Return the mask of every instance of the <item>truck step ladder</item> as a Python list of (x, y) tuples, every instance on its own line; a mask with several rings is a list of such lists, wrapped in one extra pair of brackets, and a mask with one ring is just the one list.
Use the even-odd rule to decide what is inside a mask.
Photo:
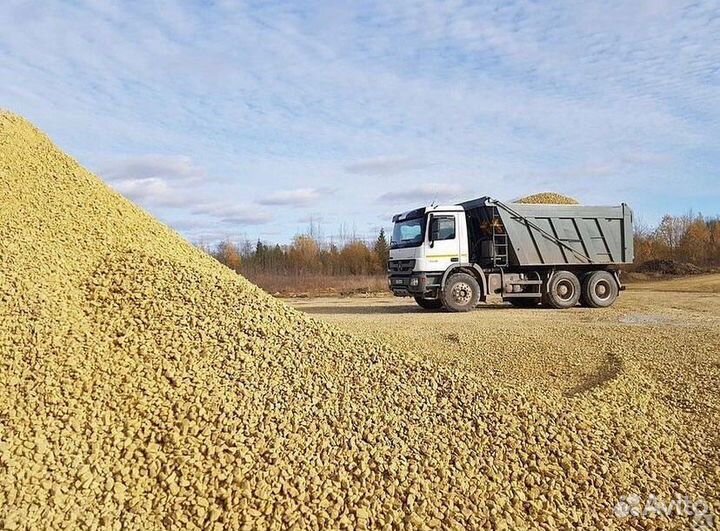
[(492, 231), (493, 251), (493, 267), (506, 267), (508, 264), (508, 239), (503, 227), (502, 222), (497, 212), (497, 208), (493, 208), (493, 216), (491, 224)]

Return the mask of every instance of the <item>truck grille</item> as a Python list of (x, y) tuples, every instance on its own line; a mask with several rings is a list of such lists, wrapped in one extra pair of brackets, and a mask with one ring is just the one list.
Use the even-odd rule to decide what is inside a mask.
[(388, 260), (388, 273), (409, 273), (414, 269), (416, 260), (412, 259), (406, 260)]

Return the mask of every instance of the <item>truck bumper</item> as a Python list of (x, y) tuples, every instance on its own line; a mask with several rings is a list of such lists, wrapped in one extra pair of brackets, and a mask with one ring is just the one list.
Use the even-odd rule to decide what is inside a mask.
[(393, 274), (388, 276), (389, 287), (395, 296), (404, 297), (421, 297), (431, 299), (437, 298), (439, 293), (441, 274), (431, 274), (420, 272), (415, 272), (408, 274)]

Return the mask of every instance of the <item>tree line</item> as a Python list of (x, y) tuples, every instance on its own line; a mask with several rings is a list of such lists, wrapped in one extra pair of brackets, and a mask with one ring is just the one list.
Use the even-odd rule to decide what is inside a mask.
[(322, 242), (312, 234), (297, 235), (289, 245), (269, 244), (259, 240), (254, 243), (248, 241), (238, 244), (228, 240), (222, 241), (212, 248), (202, 248), (219, 261), (234, 270), (247, 275), (260, 274), (341, 276), (352, 275), (376, 275), (385, 274), (389, 255), (389, 242), (382, 228), (376, 239), (370, 242), (359, 239), (352, 239), (343, 243)]
[(720, 217), (709, 218), (690, 212), (681, 216), (665, 215), (656, 227), (636, 226), (635, 231), (635, 264), (641, 264), (650, 260), (669, 260), (690, 263), (703, 267), (720, 265)]

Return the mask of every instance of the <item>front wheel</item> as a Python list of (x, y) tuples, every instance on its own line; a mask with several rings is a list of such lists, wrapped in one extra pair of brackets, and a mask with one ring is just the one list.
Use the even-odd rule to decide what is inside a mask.
[(445, 285), (441, 295), (442, 302), (446, 309), (456, 312), (464, 312), (472, 310), (477, 306), (480, 296), (480, 288), (476, 279), (468, 273), (456, 273), (449, 277)]
[(437, 299), (428, 299), (421, 297), (417, 296), (414, 297), (415, 301), (421, 308), (429, 310), (436, 310), (442, 308), (442, 302), (439, 298)]

